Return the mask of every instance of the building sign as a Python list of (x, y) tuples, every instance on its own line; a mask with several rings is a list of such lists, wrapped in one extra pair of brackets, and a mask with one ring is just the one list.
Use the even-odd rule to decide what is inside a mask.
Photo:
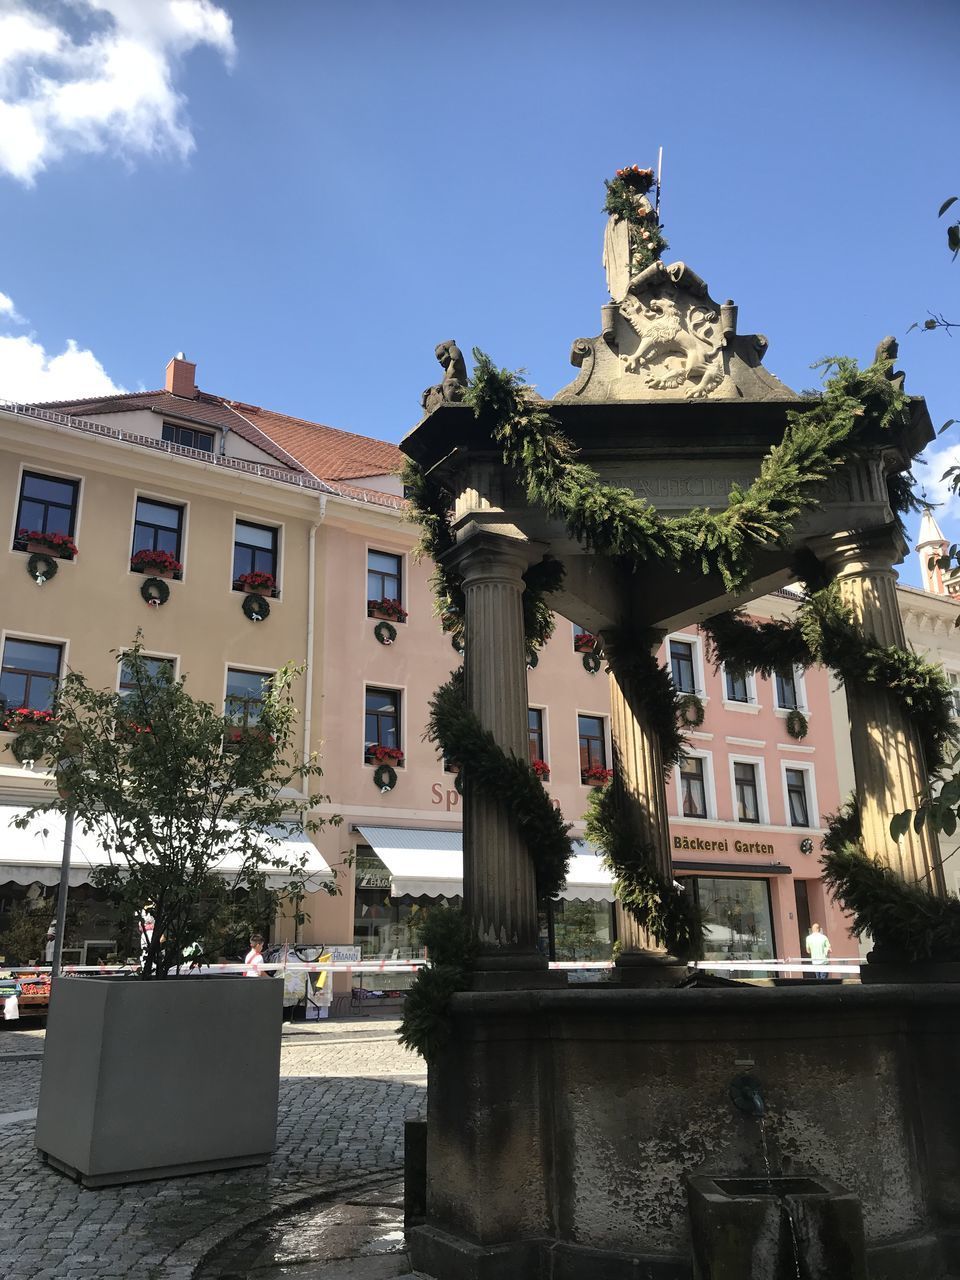
[(713, 840), (701, 838), (673, 835), (673, 847), (675, 851), (714, 852), (726, 853), (732, 851), (738, 853), (759, 854), (771, 856), (775, 854), (775, 848), (773, 844), (756, 841), (750, 841), (722, 839)]

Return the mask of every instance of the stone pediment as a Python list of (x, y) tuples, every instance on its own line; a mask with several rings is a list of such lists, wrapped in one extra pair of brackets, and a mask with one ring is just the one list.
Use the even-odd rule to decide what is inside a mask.
[(633, 279), (621, 300), (602, 307), (602, 333), (595, 338), (578, 338), (571, 349), (571, 363), (580, 369), (580, 375), (556, 395), (555, 400), (594, 403), (616, 401), (737, 400), (764, 401), (797, 399), (794, 392), (761, 366), (768, 344), (761, 334), (737, 334), (737, 308), (731, 300), (719, 305), (711, 298), (704, 280), (682, 262), (666, 265), (657, 260)]

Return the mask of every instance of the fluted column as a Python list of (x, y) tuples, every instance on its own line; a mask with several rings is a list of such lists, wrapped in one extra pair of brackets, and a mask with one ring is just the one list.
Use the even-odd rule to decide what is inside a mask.
[[(483, 531), (470, 537), (450, 554), (450, 560), (462, 573), (465, 597), (465, 678), (468, 703), (502, 749), (526, 760), (528, 753), (527, 655), (522, 614), (523, 575), (529, 559), (527, 542)], [(478, 969), (545, 969), (547, 961), (537, 951), (538, 926), (534, 864), (501, 800), (483, 795), (471, 785), (468, 767), (465, 771), (463, 822), (464, 868), (464, 905), (482, 943)]]
[[(846, 688), (854, 768), (865, 850), (878, 856), (907, 882), (922, 882), (931, 892), (943, 895), (945, 887), (937, 836), (926, 826), (918, 833), (911, 828), (899, 842), (889, 835), (890, 818), (906, 809), (915, 809), (928, 777), (917, 733), (896, 700), (883, 689), (850, 683)], [(899, 538), (887, 531), (882, 537), (864, 538), (845, 534), (832, 539), (825, 558), (836, 577), (842, 598), (867, 637), (881, 644), (907, 648), (896, 592), (897, 578), (893, 566), (903, 558)]]
[[(605, 633), (603, 637), (605, 652), (610, 668), (611, 728), (615, 766), (613, 783), (618, 804), (628, 811), (633, 829), (637, 831), (644, 843), (653, 849), (658, 869), (667, 879), (673, 875), (662, 752), (658, 735), (651, 729), (643, 695), (645, 676), (643, 665), (636, 663), (636, 645), (647, 645), (647, 636), (632, 643), (623, 633)], [(630, 912), (617, 902), (617, 932), (621, 945), (621, 958), (662, 949), (636, 921)], [(658, 635), (650, 640), (650, 652), (658, 646), (662, 637)]]

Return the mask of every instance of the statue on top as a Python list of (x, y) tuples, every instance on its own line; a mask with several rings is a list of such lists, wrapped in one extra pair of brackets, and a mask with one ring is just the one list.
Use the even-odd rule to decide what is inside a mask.
[(663, 251), (668, 248), (654, 207), (646, 196), (655, 184), (653, 169), (634, 166), (617, 170), (614, 179), (605, 181), (606, 195), (604, 208), (609, 215), (604, 238), (603, 264), (606, 272), (608, 289), (613, 300), (618, 303), (624, 300), (635, 277), (660, 258)]

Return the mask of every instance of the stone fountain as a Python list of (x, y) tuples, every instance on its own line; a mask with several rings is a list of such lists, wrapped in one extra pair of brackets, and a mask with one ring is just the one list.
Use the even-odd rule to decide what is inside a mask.
[[(960, 1110), (952, 1100), (960, 1057), (960, 986), (675, 989), (676, 971), (622, 911), (617, 984), (568, 990), (538, 952), (534, 869), (506, 811), (468, 788), (464, 811), (464, 901), (483, 946), (471, 989), (453, 997), (450, 1047), (430, 1066), (425, 1220), (409, 1234), (416, 1269), (441, 1279), (688, 1280), (695, 1265), (690, 1223), (704, 1203), (736, 1202), (732, 1180), (763, 1175), (756, 1130), (735, 1114), (727, 1098), (731, 1078), (746, 1072), (764, 1081), (771, 1164), (801, 1198), (811, 1179), (854, 1202), (872, 1277), (932, 1280), (960, 1267)], [(837, 474), (793, 531), (791, 542), (760, 555), (748, 590), (733, 598), (717, 578), (657, 564), (637, 576), (593, 554), (523, 496), (496, 445), (462, 399), (455, 343), (444, 343), (444, 382), (425, 393), (425, 416), (401, 446), (419, 465), (441, 475), (456, 499), (453, 562), (463, 575), (466, 600), (465, 680), (471, 705), (504, 750), (527, 751), (527, 672), (521, 605), (524, 570), (549, 552), (567, 567), (563, 587), (550, 604), (598, 636), (622, 628), (662, 635), (790, 583), (800, 557), (818, 559), (869, 637), (904, 644), (893, 570), (906, 551), (887, 500), (886, 474), (905, 469), (933, 435), (924, 400), (913, 398), (911, 427)], [(703, 280), (685, 264), (656, 262), (628, 281), (613, 280), (598, 336), (573, 342), (576, 379), (543, 404), (603, 480), (629, 488), (666, 513), (725, 504), (732, 483), (748, 484), (802, 399), (763, 368), (767, 339), (738, 332), (736, 305), (713, 301)], [(924, 774), (914, 729), (886, 694), (849, 691), (852, 744), (865, 841), (905, 878), (942, 887), (939, 852), (926, 828), (894, 843), (887, 832), (890, 814), (911, 806)], [(619, 787), (668, 875), (670, 855), (660, 748), (612, 645), (612, 726)], [(699, 1254), (697, 1275), (733, 1280), (733, 1270), (709, 1270)]]

